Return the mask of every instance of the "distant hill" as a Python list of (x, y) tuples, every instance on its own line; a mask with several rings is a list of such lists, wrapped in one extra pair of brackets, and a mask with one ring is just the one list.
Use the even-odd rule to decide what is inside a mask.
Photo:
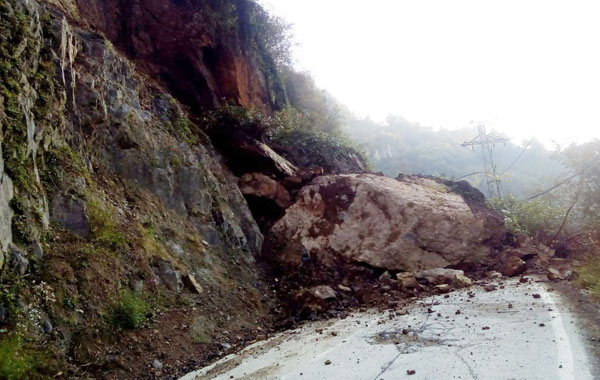
[[(382, 171), (385, 175), (395, 177), (400, 173), (433, 175), (451, 178), (458, 178), (483, 171), (482, 149), (460, 146), (464, 142), (473, 139), (478, 133), (476, 128), (464, 128), (457, 130), (435, 129), (411, 122), (399, 116), (389, 116), (385, 123), (378, 124), (369, 119), (348, 118), (345, 131), (355, 140), (364, 146), (371, 161), (376, 170)], [(542, 183), (559, 176), (564, 171), (559, 162), (553, 158), (553, 152), (548, 150), (538, 140), (519, 142), (511, 141), (505, 144), (499, 144), (494, 147), (493, 154), (494, 161), (501, 176), (501, 188), (504, 195), (510, 193), (518, 196), (525, 196)], [(487, 194), (487, 190), (482, 174), (476, 174), (464, 178)], [(510, 170), (506, 170), (517, 158), (522, 152), (522, 155)]]

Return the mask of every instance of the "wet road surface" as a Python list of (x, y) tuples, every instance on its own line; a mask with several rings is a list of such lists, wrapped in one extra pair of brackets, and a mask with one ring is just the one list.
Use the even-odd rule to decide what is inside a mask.
[(520, 379), (569, 380), (585, 380), (597, 378), (585, 349), (583, 332), (579, 331), (567, 303), (546, 284), (537, 282), (521, 284), (516, 280), (508, 280), (494, 291), (487, 292), (480, 286), (426, 298), (405, 309), (409, 314), (384, 312), (355, 313), (345, 319), (315, 322), (251, 345), (237, 355), (231, 355), (208, 367), (185, 376), (181, 380), (226, 379), (266, 380), (327, 379), (350, 380), (442, 379), (514, 380)]

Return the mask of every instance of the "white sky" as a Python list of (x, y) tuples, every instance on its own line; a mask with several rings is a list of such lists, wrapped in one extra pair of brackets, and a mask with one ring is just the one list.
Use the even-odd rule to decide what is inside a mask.
[(600, 136), (600, 1), (596, 0), (349, 0), (262, 0), (273, 12), (294, 24), (296, 40), (301, 44), (296, 53), (299, 67), (311, 71), (319, 86), (325, 88), (359, 115), (369, 115), (376, 120), (382, 120), (390, 113), (401, 115), (409, 120), (436, 127), (456, 128), (470, 125), (470, 121), (484, 121), (492, 128), (505, 132), (518, 141), (533, 136), (547, 143), (553, 140), (561, 142), (583, 141)]

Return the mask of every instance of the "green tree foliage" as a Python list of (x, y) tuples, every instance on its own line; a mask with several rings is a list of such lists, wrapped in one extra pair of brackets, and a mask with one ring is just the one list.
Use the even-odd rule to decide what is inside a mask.
[(293, 36), (292, 25), (281, 18), (266, 11), (262, 8), (258, 7), (255, 13), (255, 20), (254, 24), (257, 32), (261, 39), (264, 47), (273, 60), (278, 70), (291, 69), (294, 63), (293, 54), (294, 38)]
[(573, 210), (574, 218), (578, 220), (581, 224), (585, 224), (596, 227), (600, 226), (600, 140), (595, 140), (581, 145), (572, 145), (559, 153), (559, 159), (576, 177), (566, 185), (566, 193), (564, 196), (569, 197), (574, 208)]
[(268, 131), (280, 128), (279, 121), (277, 118), (268, 115), (255, 109), (242, 107), (229, 104), (225, 104), (204, 115), (203, 122), (206, 129), (211, 136), (219, 138), (228, 138), (236, 131), (240, 131), (247, 135), (259, 140), (263, 140)]
[(344, 119), (342, 115), (342, 108), (336, 99), (326, 91), (318, 88), (310, 74), (306, 72), (297, 72), (291, 69), (287, 68), (282, 71), (282, 77), (290, 105), (305, 114), (304, 117), (308, 119), (312, 130), (328, 133), (334, 133), (339, 131)]
[(504, 219), (507, 227), (513, 232), (531, 236), (538, 232), (549, 234), (553, 234), (561, 224), (565, 212), (563, 206), (547, 198), (540, 198), (528, 201), (522, 201), (518, 200), (512, 195), (508, 195), (502, 199), (496, 198), (489, 199), (489, 203)]
[(507, 225), (514, 231), (530, 235), (536, 232), (544, 232), (557, 239), (562, 235), (568, 236), (577, 232), (598, 230), (600, 224), (600, 141), (595, 140), (581, 145), (571, 145), (566, 149), (557, 153), (556, 157), (564, 166), (568, 170), (563, 179), (548, 183), (544, 189), (539, 189), (532, 198), (524, 201), (518, 201), (512, 196), (505, 197), (503, 200), (493, 199), (489, 203), (499, 211), (505, 218)]

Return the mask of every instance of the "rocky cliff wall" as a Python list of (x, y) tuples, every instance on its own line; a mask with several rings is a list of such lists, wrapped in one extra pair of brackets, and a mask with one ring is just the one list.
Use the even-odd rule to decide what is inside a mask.
[(123, 1), (119, 0), (52, 0), (53, 4), (63, 10), (73, 22), (102, 33), (152, 77), (160, 79), (180, 101), (196, 109), (211, 108), (225, 101), (246, 107), (254, 107), (266, 112), (279, 108), (285, 103), (285, 95), (271, 58), (265, 49), (256, 20), (264, 14), (261, 8), (249, 0), (176, 1), (146, 0)]
[[(162, 360), (173, 363), (194, 356), (199, 359), (233, 344), (258, 325), (270, 308), (254, 262), (263, 239), (234, 178), (208, 140), (159, 81), (152, 80), (102, 35), (82, 28), (81, 19), (66, 18), (62, 12), (32, 0), (7, 0), (0, 5), (0, 124), (2, 128), (2, 158), (0, 164), (0, 326), (31, 341), (44, 343), (44, 350), (69, 379), (81, 375), (81, 364), (86, 364), (86, 372), (126, 378), (119, 363), (143, 361), (163, 340), (152, 336), (152, 329), (134, 333), (119, 329), (116, 311), (129, 294), (148, 305), (147, 315), (140, 317), (140, 324), (148, 315), (155, 324), (165, 323), (161, 333), (178, 336), (178, 344), (187, 345), (186, 351), (171, 349)], [(146, 342), (139, 352), (119, 346), (119, 340), (130, 338)], [(74, 4), (59, 3), (63, 10), (78, 11)], [(237, 98), (242, 104), (246, 96), (255, 96), (251, 91)], [(72, 357), (71, 365), (65, 365), (67, 356)], [(94, 2), (90, 12), (102, 3)], [(215, 89), (226, 88), (215, 82)], [(116, 345), (120, 354), (113, 356)]]

